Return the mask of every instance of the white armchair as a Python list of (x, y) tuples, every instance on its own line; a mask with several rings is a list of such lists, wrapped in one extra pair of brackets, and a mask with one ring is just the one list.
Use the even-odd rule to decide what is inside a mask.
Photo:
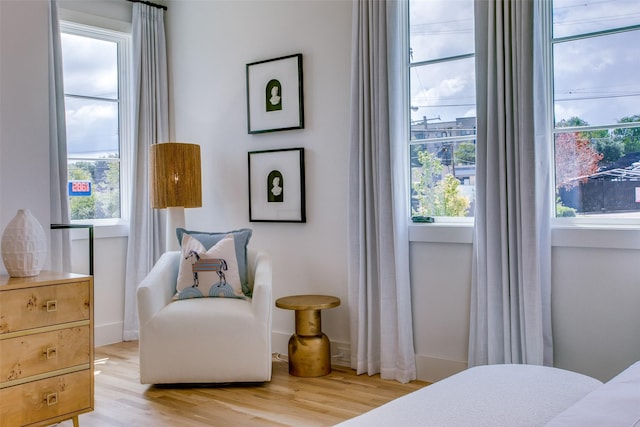
[(139, 340), (140, 380), (142, 384), (187, 383), (262, 382), (271, 380), (272, 366), (271, 339), (272, 311), (272, 273), (271, 260), (267, 254), (248, 249), (248, 280), (253, 289), (253, 298), (248, 300), (229, 298), (199, 298), (173, 301), (180, 261), (180, 251), (164, 253), (137, 289), (137, 301), (139, 320)]

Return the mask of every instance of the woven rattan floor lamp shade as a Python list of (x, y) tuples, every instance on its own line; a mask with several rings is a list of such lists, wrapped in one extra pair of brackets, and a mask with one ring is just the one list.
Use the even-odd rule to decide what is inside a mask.
[(201, 168), (200, 146), (195, 144), (175, 142), (167, 142), (151, 145), (149, 155), (150, 187), (151, 207), (159, 209), (167, 209), (166, 250), (179, 250), (175, 229), (179, 227), (185, 227), (185, 221), (184, 208), (202, 207)]

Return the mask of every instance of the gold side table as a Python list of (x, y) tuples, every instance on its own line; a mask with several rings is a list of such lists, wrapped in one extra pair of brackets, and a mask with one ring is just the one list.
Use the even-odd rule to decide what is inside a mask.
[(331, 372), (331, 355), (329, 338), (321, 331), (321, 310), (340, 306), (340, 299), (336, 297), (323, 295), (294, 295), (280, 298), (276, 300), (276, 306), (283, 309), (295, 310), (295, 332), (291, 337), (288, 344), (289, 370), (290, 375), (305, 377), (314, 377), (326, 375)]

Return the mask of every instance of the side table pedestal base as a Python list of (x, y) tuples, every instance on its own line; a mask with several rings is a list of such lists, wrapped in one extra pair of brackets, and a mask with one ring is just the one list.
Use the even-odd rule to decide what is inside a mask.
[(300, 336), (296, 334), (292, 335), (288, 344), (289, 368), (289, 374), (301, 377), (315, 377), (327, 375), (331, 372), (330, 342), (327, 336), (323, 333), (318, 336)]

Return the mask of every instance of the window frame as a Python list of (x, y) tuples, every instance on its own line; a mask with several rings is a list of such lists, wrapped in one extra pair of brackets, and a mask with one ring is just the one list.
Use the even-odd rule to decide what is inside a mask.
[(555, 147), (555, 136), (562, 133), (583, 132), (602, 130), (612, 130), (620, 128), (640, 127), (640, 122), (632, 123), (611, 123), (604, 125), (597, 125), (562, 127), (556, 126), (555, 109), (555, 93), (554, 82), (555, 78), (554, 59), (554, 48), (556, 44), (607, 36), (614, 34), (631, 31), (640, 31), (640, 24), (629, 26), (618, 27), (611, 29), (587, 32), (554, 38), (553, 18), (554, 0), (544, 4), (542, 17), (547, 21), (542, 24), (545, 31), (543, 35), (543, 41), (545, 52), (543, 68), (546, 74), (546, 84), (545, 93), (548, 98), (547, 107), (547, 116), (550, 123), (547, 136), (550, 146), (552, 173), (551, 187), (555, 191), (550, 195), (552, 208), (551, 217), (551, 224), (553, 228), (568, 230), (579, 229), (640, 230), (640, 217), (616, 217), (608, 215), (584, 215), (573, 217), (557, 217), (556, 212)]
[[(120, 218), (71, 220), (76, 224), (93, 224), (96, 228), (96, 237), (107, 236), (124, 236), (128, 234), (128, 228), (132, 190), (131, 186), (133, 165), (134, 130), (133, 125), (133, 98), (132, 47), (130, 25), (107, 25), (106, 19), (89, 19), (85, 17), (78, 19), (78, 14), (73, 14), (75, 19), (60, 17), (60, 32), (113, 42), (117, 44), (118, 65), (118, 121), (119, 143), (120, 181)], [(61, 10), (61, 15), (65, 14)]]
[[(413, 213), (412, 195), (413, 191), (413, 180), (411, 164), (411, 152), (413, 146), (432, 143), (450, 142), (454, 143), (468, 140), (470, 136), (476, 142), (477, 132), (472, 135), (446, 136), (442, 137), (425, 139), (412, 139), (412, 120), (410, 112), (413, 108), (411, 96), (411, 70), (426, 66), (447, 63), (468, 59), (473, 59), (475, 69), (475, 43), (473, 53), (463, 53), (417, 61), (413, 62), (410, 55), (411, 47), (411, 1), (404, 2), (406, 20), (405, 21), (406, 28), (404, 34), (406, 49), (404, 63), (405, 73), (404, 92), (407, 98), (403, 107), (404, 126), (407, 131), (406, 135), (407, 155), (406, 162), (407, 170), (408, 206), (409, 218), (407, 219), (409, 226), (426, 227), (434, 227), (434, 223), (424, 224), (412, 221)], [(434, 216), (436, 223), (451, 226), (461, 226), (468, 228), (474, 224), (474, 215), (468, 216)], [(477, 107), (477, 96), (475, 96), (475, 104)], [(474, 118), (477, 124), (477, 114)], [(474, 185), (474, 199), (475, 197), (475, 183)]]
[[(556, 217), (555, 209), (555, 167), (554, 146), (556, 131), (554, 112), (554, 74), (553, 47), (555, 43), (571, 40), (606, 35), (633, 30), (640, 29), (640, 25), (625, 26), (610, 30), (606, 30), (563, 37), (553, 38), (553, 2), (545, 2), (542, 16), (547, 22), (542, 23), (546, 30), (543, 35), (545, 54), (542, 65), (546, 74), (546, 81), (545, 94), (548, 100), (547, 116), (550, 124), (548, 131), (548, 138), (551, 156), (550, 161), (553, 166), (551, 187), (554, 191), (549, 195), (552, 209), (549, 213), (552, 227), (563, 231), (561, 235), (567, 235), (572, 230), (640, 230), (640, 221), (633, 217), (618, 217), (593, 215), (572, 217)], [(426, 227), (434, 229), (434, 225), (450, 228), (459, 226), (465, 228), (473, 225), (474, 217), (436, 217), (436, 224), (425, 224), (413, 223), (408, 218), (408, 225), (417, 241), (424, 241), (423, 231), (416, 232), (417, 229)], [(435, 60), (415, 62), (413, 65), (407, 53), (405, 68), (407, 79), (405, 91), (408, 95), (407, 104), (403, 113), (405, 117), (405, 127), (411, 135), (411, 117), (409, 113), (411, 105), (410, 75), (412, 68)], [(629, 128), (631, 123), (600, 125), (562, 128), (562, 131), (589, 131), (602, 129)], [(407, 17), (405, 35), (408, 47), (411, 34), (410, 19), (410, 9), (408, 5), (406, 11)], [(412, 184), (410, 175), (407, 182), (409, 190), (409, 198), (407, 202), (411, 212), (411, 194)], [(422, 142), (422, 140), (411, 140), (409, 135), (407, 143), (409, 147)], [(616, 247), (615, 242), (610, 242), (607, 246)], [(410, 149), (407, 161), (410, 170)], [(475, 52), (467, 56), (475, 56)]]

